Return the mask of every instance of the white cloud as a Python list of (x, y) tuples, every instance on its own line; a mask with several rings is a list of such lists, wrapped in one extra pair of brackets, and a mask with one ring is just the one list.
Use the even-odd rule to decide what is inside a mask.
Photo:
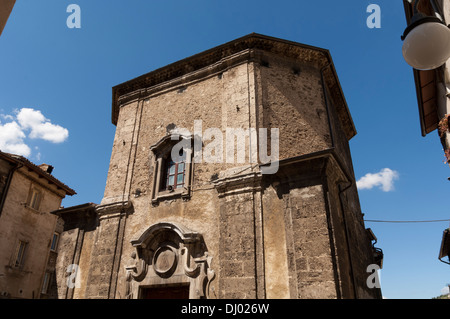
[(45, 121), (46, 119), (40, 111), (29, 108), (23, 108), (17, 112), (17, 119), (21, 126), (25, 129), (34, 127)]
[(394, 190), (394, 181), (398, 179), (399, 175), (397, 171), (392, 170), (388, 168), (383, 168), (380, 172), (372, 174), (373, 173), (369, 173), (362, 177), (357, 181), (357, 186), (359, 190), (366, 189), (371, 189), (374, 187), (380, 187), (384, 192), (388, 192)]
[(41, 139), (55, 143), (60, 143), (66, 140), (69, 134), (68, 130), (58, 125), (52, 124), (49, 120), (45, 118), (41, 111), (28, 108), (22, 108), (17, 115), (17, 119), (24, 130), (25, 129), (30, 129), (31, 131), (29, 137), (33, 139)]
[(8, 115), (0, 114), (0, 117), (4, 119), (5, 120), (12, 120), (15, 118), (11, 115)]
[(31, 151), (30, 147), (24, 143), (24, 139), (26, 136), (19, 125), (15, 122), (11, 122), (2, 125), (0, 122), (0, 150), (10, 153), (26, 156), (26, 157), (30, 155)]
[(41, 152), (40, 154), (39, 149), (36, 145), (35, 148), (36, 152), (37, 150), (37, 154), (35, 156), (36, 160), (39, 161), (40, 161), (41, 157)]
[(448, 286), (445, 287), (441, 289), (441, 294), (446, 295), (444, 294), (449, 294), (450, 292), (450, 287)]
[[(31, 148), (25, 141), (28, 132), (28, 137), (32, 139), (40, 139), (55, 143), (59, 143), (63, 142), (67, 139), (69, 134), (68, 130), (58, 125), (52, 124), (50, 120), (46, 118), (39, 110), (35, 110), (31, 108), (23, 108), (16, 112), (15, 116), (10, 115), (0, 114), (0, 118), (9, 122), (2, 124), (0, 121), (0, 150), (5, 152), (12, 153), (29, 157), (31, 153)], [(37, 157), (40, 157), (40, 152)]]

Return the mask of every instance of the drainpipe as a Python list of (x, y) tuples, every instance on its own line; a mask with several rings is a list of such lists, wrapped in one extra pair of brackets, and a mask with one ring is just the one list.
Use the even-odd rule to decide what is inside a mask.
[(342, 194), (353, 186), (353, 182), (350, 178), (349, 181), (349, 185), (343, 189), (341, 189), (341, 185), (340, 184), (338, 185), (339, 191), (339, 200), (342, 213), (343, 222), (345, 230), (347, 248), (348, 252), (350, 271), (350, 275), (353, 285), (354, 299), (358, 299), (356, 282), (354, 274), (353, 262), (349, 240), (348, 223), (347, 225), (346, 215), (346, 211), (344, 207), (342, 198)]
[(8, 174), (7, 181), (4, 187), (2, 196), (0, 199), (0, 217), (1, 215), (3, 210), (4, 204), (6, 200), (7, 195), (11, 182), (13, 175), (15, 172), (16, 171), (22, 167), (23, 167), (23, 164), (16, 164), (9, 172)]

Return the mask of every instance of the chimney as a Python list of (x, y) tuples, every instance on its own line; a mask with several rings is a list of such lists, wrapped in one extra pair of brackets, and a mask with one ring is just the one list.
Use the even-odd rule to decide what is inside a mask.
[(41, 169), (49, 174), (51, 174), (54, 168), (53, 166), (49, 165), (44, 163), (44, 164), (39, 165), (39, 169), (40, 167)]

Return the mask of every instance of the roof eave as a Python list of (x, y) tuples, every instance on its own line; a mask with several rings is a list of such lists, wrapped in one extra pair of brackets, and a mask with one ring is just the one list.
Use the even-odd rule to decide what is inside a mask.
[(36, 173), (40, 176), (47, 179), (51, 183), (55, 184), (57, 188), (65, 191), (67, 195), (72, 196), (77, 193), (72, 189), (51, 175), (47, 173), (24, 157), (23, 156), (11, 154), (0, 151), (0, 157), (12, 163), (25, 166)]

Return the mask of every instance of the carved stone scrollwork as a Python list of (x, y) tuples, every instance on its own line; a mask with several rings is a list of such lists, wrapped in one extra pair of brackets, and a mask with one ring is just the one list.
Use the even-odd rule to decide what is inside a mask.
[[(146, 276), (147, 272), (147, 264), (144, 259), (140, 258), (138, 258), (134, 265), (126, 267), (127, 273), (127, 281), (129, 277), (131, 279), (133, 279), (137, 281), (140, 281)], [(132, 257), (134, 259), (136, 258), (136, 254), (134, 253), (133, 252)]]
[(193, 275), (190, 277), (196, 277), (198, 282), (198, 286), (202, 287), (204, 284), (206, 289), (198, 291), (198, 297), (206, 297), (208, 300), (210, 297), (209, 293), (210, 291), (209, 287), (211, 282), (215, 276), (215, 272), (211, 269), (212, 257), (206, 251), (203, 256), (193, 259), (196, 265), (194, 269), (187, 269), (185, 266), (185, 272), (188, 276), (187, 270), (194, 270), (188, 273)]
[(204, 252), (203, 256), (193, 259), (194, 264), (191, 268), (189, 262), (190, 260), (188, 248), (184, 247), (181, 249), (182, 261), (185, 275), (194, 279), (195, 279), (197, 287), (205, 287), (205, 289), (196, 290), (197, 298), (202, 298), (203, 297), (209, 299), (209, 287), (211, 282), (215, 276), (215, 272), (211, 268), (212, 257), (207, 253), (209, 252)]
[(193, 268), (190, 268), (189, 265), (189, 259), (190, 261), (188, 250), (186, 247), (182, 247), (184, 248), (181, 248), (181, 254), (183, 258), (183, 264), (184, 272), (187, 276), (191, 277), (195, 277), (199, 274), (201, 266), (196, 262)]
[(209, 298), (209, 288), (211, 281), (215, 278), (215, 274), (211, 267), (212, 258), (209, 254), (207, 250), (201, 234), (191, 231), (184, 227), (170, 223), (160, 223), (150, 227), (138, 239), (131, 242), (136, 250), (133, 254), (134, 264), (126, 267), (127, 290), (126, 294), (128, 298), (135, 298), (139, 296), (139, 287), (147, 287), (180, 284), (189, 284), (189, 294), (190, 298)]

